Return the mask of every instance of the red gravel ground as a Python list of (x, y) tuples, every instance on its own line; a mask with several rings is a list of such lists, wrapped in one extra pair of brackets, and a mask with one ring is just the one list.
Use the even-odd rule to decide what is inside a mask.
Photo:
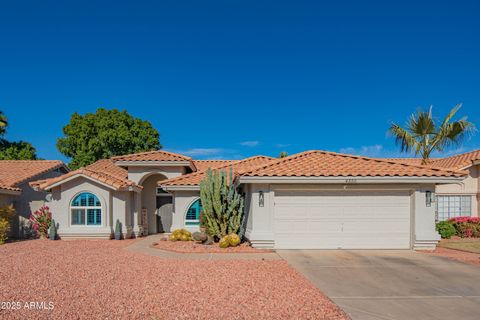
[(478, 265), (480, 265), (480, 254), (473, 253), (462, 251), (450, 249), (439, 247), (438, 247), (433, 251), (422, 251), (422, 252), (430, 255), (439, 256), (445, 257), (453, 260), (457, 260), (463, 262)]
[(244, 243), (236, 247), (220, 248), (217, 243), (210, 245), (197, 244), (196, 242), (192, 241), (160, 241), (151, 247), (179, 253), (261, 253), (274, 252), (270, 250), (266, 250), (256, 249), (252, 247), (248, 244)]
[[(0, 247), (0, 302), (19, 302), (20, 310), (5, 310), (8, 306), (4, 303), (0, 307), (0, 319), (208, 319), (349, 319), (344, 313), (311, 284), (284, 261), (238, 260), (169, 260), (128, 251), (124, 247), (133, 242), (129, 240), (121, 241), (59, 241), (36, 240), (7, 244)], [(25, 302), (53, 303), (53, 310), (34, 310), (25, 308)]]

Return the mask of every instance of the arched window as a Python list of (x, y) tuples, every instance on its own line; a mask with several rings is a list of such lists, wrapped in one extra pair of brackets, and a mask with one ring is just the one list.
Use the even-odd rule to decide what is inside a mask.
[(196, 201), (192, 203), (190, 207), (188, 209), (186, 214), (185, 223), (187, 225), (191, 225), (196, 226), (194, 225), (199, 225), (199, 216), (202, 210), (202, 207), (200, 199), (197, 199)]
[(71, 204), (71, 225), (79, 225), (98, 226), (102, 224), (102, 210), (101, 203), (99, 199), (95, 194), (84, 192), (77, 195), (73, 200)]

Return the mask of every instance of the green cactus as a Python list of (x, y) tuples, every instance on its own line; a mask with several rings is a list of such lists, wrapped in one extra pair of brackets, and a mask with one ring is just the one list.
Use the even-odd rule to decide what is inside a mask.
[(49, 229), (49, 239), (52, 240), (56, 240), (57, 238), (57, 227), (54, 219), (53, 218)]
[(202, 225), (206, 229), (207, 233), (216, 239), (219, 240), (229, 234), (234, 233), (238, 233), (242, 221), (244, 206), (244, 200), (235, 187), (233, 181), (233, 170), (231, 167), (228, 175), (225, 171), (217, 171), (207, 170), (206, 176), (200, 183), (200, 194), (203, 208), (201, 221)]
[(228, 236), (224, 236), (226, 237), (221, 238), (219, 242), (219, 247), (222, 248), (228, 248), (230, 245), (229, 241)]
[(228, 240), (229, 244), (231, 247), (235, 247), (239, 245), (240, 243), (240, 238), (237, 234), (231, 233), (233, 234), (228, 235)]

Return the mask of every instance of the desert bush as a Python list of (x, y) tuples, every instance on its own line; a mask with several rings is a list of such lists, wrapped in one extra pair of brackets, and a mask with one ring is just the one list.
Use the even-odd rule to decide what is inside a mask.
[(31, 217), (29, 218), (33, 225), (33, 228), (36, 232), (38, 237), (43, 238), (47, 238), (49, 229), (51, 225), (52, 221), (52, 214), (50, 211), (48, 206), (42, 206), (42, 207), (29, 216)]
[(15, 210), (12, 205), (8, 205), (10, 206), (5, 206), (0, 208), (0, 244), (3, 244), (8, 238), (8, 234), (10, 230), (10, 223), (12, 219), (15, 215)]
[(200, 194), (203, 209), (201, 215), (201, 226), (206, 229), (207, 233), (218, 241), (229, 234), (234, 233), (238, 234), (241, 224), (243, 215), (244, 203), (243, 196), (237, 190), (233, 182), (233, 172), (230, 168), (230, 175), (223, 171), (213, 171), (209, 169), (206, 174), (205, 178), (200, 183)]
[(456, 230), (452, 222), (448, 221), (441, 221), (436, 224), (436, 229), (439, 233), (443, 239), (449, 239), (454, 235), (456, 234)]

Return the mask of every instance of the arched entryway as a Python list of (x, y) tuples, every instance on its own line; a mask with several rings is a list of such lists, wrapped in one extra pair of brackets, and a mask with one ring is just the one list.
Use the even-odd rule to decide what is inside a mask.
[(148, 234), (152, 234), (156, 233), (169, 232), (172, 224), (172, 196), (159, 188), (158, 187), (158, 181), (166, 180), (167, 178), (161, 174), (152, 174), (142, 180), (141, 184), (143, 188), (141, 194), (142, 210), (146, 210)]

